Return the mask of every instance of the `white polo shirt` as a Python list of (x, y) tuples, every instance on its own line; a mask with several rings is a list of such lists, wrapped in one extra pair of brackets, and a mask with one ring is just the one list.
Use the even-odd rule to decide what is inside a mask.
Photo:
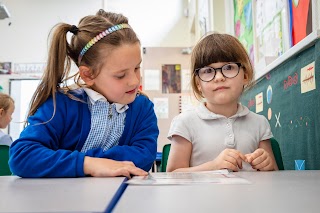
[[(269, 123), (264, 116), (251, 112), (248, 108), (240, 104), (238, 106), (238, 110), (236, 114), (228, 118), (222, 115), (216, 114), (207, 109), (204, 104), (200, 104), (196, 109), (187, 111), (180, 114), (173, 119), (168, 135), (169, 140), (174, 134), (183, 137), (192, 143), (193, 147), (192, 153), (190, 161), (190, 166), (196, 166), (215, 159), (224, 149), (229, 148), (237, 149), (244, 154), (253, 153), (258, 147), (260, 141), (269, 139), (273, 137)], [(244, 170), (252, 170), (251, 165), (244, 165)]]

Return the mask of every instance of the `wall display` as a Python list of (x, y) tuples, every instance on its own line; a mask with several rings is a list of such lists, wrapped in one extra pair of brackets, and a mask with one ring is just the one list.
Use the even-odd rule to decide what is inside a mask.
[[(253, 87), (243, 94), (241, 100), (242, 104), (247, 106), (251, 111), (256, 112), (268, 118), (272, 132), (275, 138), (279, 143), (281, 150), (285, 170), (291, 170), (295, 169), (295, 160), (300, 159), (305, 160), (305, 169), (309, 170), (314, 169), (320, 169), (320, 136), (319, 132), (320, 126), (320, 91), (318, 86), (320, 81), (316, 74), (319, 73), (320, 65), (320, 39), (318, 38), (310, 47), (295, 55), (275, 68), (266, 75)], [(259, 105), (263, 103), (263, 108)]]

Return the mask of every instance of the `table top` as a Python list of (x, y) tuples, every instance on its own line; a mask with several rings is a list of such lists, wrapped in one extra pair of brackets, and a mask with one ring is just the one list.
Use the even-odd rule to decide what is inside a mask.
[(244, 213), (256, 212), (319, 212), (320, 178), (320, 170), (307, 170), (303, 171), (285, 170), (286, 171), (263, 172), (234, 172), (235, 175), (249, 180), (252, 184), (206, 184), (184, 185), (151, 185), (147, 186), (139, 185), (129, 185), (116, 206), (113, 212), (150, 212), (154, 213), (161, 212), (212, 212), (218, 210), (221, 212), (246, 212)]
[(21, 178), (14, 176), (0, 176), (0, 212), (75, 212), (79, 213), (84, 212), (103, 212), (119, 187), (124, 179), (124, 177), (108, 178), (96, 178), (92, 177), (80, 178), (39, 178), (37, 179)]

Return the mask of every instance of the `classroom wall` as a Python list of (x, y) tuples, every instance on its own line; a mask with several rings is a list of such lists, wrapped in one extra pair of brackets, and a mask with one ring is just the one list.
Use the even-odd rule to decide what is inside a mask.
[(188, 6), (188, 0), (152, 0), (154, 1), (146, 0), (104, 0), (105, 8), (109, 11), (117, 12), (125, 14), (129, 19), (131, 25), (136, 31), (144, 47), (187, 47), (192, 45), (194, 41), (189, 29), (188, 17), (186, 17), (184, 11)]
[(129, 17), (129, 22), (136, 31), (141, 40), (142, 46), (150, 46), (155, 47), (164, 46), (168, 47), (173, 46), (191, 46), (191, 41), (189, 36), (188, 19), (183, 15), (183, 10), (186, 0), (169, 0), (153, 1), (152, 4), (147, 0), (137, 0), (133, 1), (127, 0), (59, 0), (52, 1), (46, 0), (2, 0), (1, 2), (6, 5), (11, 15), (10, 19), (0, 20), (0, 62), (10, 61), (17, 63), (34, 63), (45, 62), (47, 57), (47, 38), (51, 28), (58, 22), (64, 22), (77, 25), (78, 21), (84, 16), (89, 14), (93, 14), (101, 8), (104, 8), (109, 11), (120, 12)]
[[(148, 97), (156, 104), (158, 103), (154, 99), (159, 99), (165, 98), (168, 102), (168, 106), (163, 106), (162, 110), (167, 111), (166, 116), (158, 116), (158, 125), (160, 133), (158, 139), (158, 151), (161, 152), (164, 145), (171, 142), (167, 138), (171, 122), (174, 117), (180, 113), (180, 100), (181, 94), (188, 91), (181, 91), (181, 93), (162, 93), (162, 65), (180, 65), (180, 72), (183, 71), (189, 72), (190, 62), (190, 54), (182, 54), (182, 47), (146, 47), (144, 50), (142, 67), (143, 72), (142, 79), (145, 85), (145, 81), (149, 79), (146, 78), (146, 72), (156, 72), (160, 73), (157, 80), (154, 83), (159, 85), (158, 89), (149, 90), (145, 87), (143, 91), (148, 95)], [(155, 106), (156, 115), (158, 113), (157, 106)]]
[[(72, 24), (77, 24), (81, 17), (93, 13), (103, 6), (103, 0), (67, 0), (69, 1), (59, 0), (52, 1), (44, 0), (27, 0), (23, 1), (17, 0), (4, 0), (0, 1), (5, 4), (12, 17), (8, 19), (0, 20), (0, 31), (1, 35), (0, 40), (0, 61), (5, 62), (5, 61), (25, 63), (45, 62), (47, 57), (47, 38), (51, 28), (59, 22), (66, 22)], [(9, 26), (9, 21), (12, 24)]]

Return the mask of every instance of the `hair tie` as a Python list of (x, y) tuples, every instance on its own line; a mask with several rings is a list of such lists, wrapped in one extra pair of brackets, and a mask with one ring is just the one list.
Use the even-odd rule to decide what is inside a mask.
[(72, 34), (77, 35), (78, 31), (79, 33), (79, 28), (76, 27), (78, 26), (72, 25), (69, 30), (69, 32), (74, 33)]

